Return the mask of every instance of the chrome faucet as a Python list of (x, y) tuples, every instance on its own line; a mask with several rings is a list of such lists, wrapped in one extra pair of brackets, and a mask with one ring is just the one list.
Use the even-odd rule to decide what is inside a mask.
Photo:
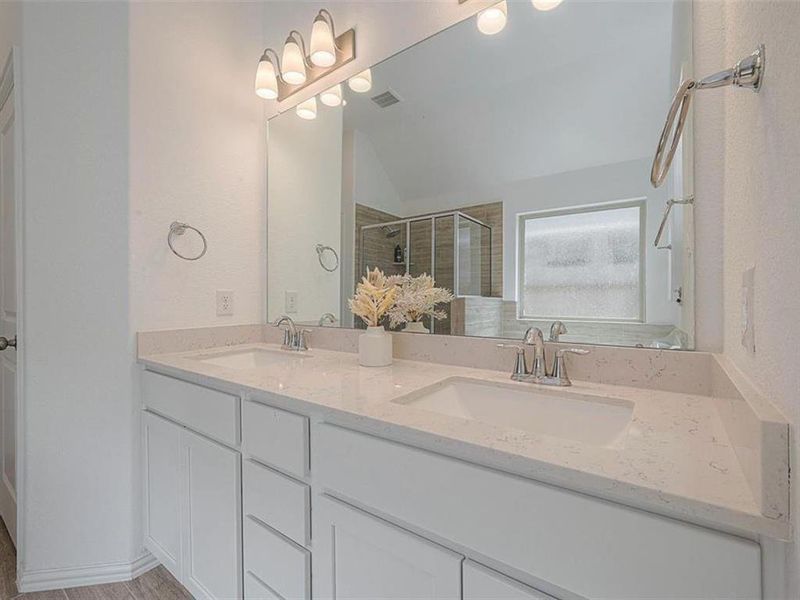
[(529, 374), (534, 378), (541, 379), (547, 376), (546, 359), (543, 335), (541, 329), (535, 327), (531, 327), (526, 330), (522, 341), (526, 345), (534, 345), (534, 358), (532, 368)]
[(305, 329), (298, 329), (292, 318), (286, 315), (282, 315), (273, 322), (273, 326), (280, 327), (285, 324), (283, 345), (282, 343), (282, 349), (292, 351), (304, 351), (308, 350), (307, 339), (307, 335), (311, 333), (311, 330)]
[(567, 374), (565, 359), (567, 353), (582, 355), (590, 354), (589, 350), (574, 348), (563, 348), (556, 351), (553, 363), (552, 371), (548, 371), (545, 350), (545, 346), (542, 331), (536, 327), (530, 327), (525, 333), (522, 344), (534, 346), (534, 358), (532, 369), (528, 371), (525, 359), (524, 346), (509, 344), (496, 344), (500, 348), (510, 348), (516, 350), (517, 354), (514, 370), (511, 377), (513, 380), (536, 384), (554, 386), (570, 386), (571, 382)]
[(563, 322), (559, 320), (557, 320), (552, 323), (550, 330), (549, 337), (549, 342), (559, 342), (560, 336), (569, 332)]
[(320, 318), (318, 324), (320, 327), (324, 327), (328, 322), (332, 325), (336, 323), (337, 319), (335, 315), (329, 312), (323, 314)]

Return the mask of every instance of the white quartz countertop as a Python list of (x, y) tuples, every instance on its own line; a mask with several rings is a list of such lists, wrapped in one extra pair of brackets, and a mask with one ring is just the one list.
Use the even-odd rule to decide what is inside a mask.
[(629, 387), (574, 381), (571, 388), (546, 388), (554, 395), (577, 393), (632, 402), (632, 421), (620, 441), (608, 448), (440, 414), (391, 401), (454, 376), (498, 382), (541, 391), (541, 386), (510, 382), (509, 373), (397, 359), (389, 368), (360, 368), (357, 354), (316, 349), (287, 363), (249, 369), (236, 369), (200, 362), (196, 357), (249, 349), (279, 349), (272, 344), (251, 344), (179, 353), (142, 356), (139, 361), (151, 369), (203, 385), (240, 389), (243, 394), (268, 395), (274, 405), (308, 414), (386, 438), (454, 456), (569, 489), (692, 522), (751, 535), (761, 534), (785, 540), (791, 528), (786, 520), (768, 518), (760, 512), (711, 397)]

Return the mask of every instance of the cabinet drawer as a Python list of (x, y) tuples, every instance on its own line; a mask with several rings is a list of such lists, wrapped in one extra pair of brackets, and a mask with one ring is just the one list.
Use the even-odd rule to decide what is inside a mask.
[(255, 402), (248, 401), (244, 403), (243, 428), (243, 444), (245, 453), (270, 466), (299, 477), (305, 477), (309, 471), (308, 440), (309, 421), (306, 417)]
[(245, 554), (245, 571), (254, 575), (285, 600), (309, 600), (310, 596), (310, 552), (294, 544), (250, 517), (246, 517), (245, 522), (244, 550)]
[(308, 486), (284, 475), (250, 460), (245, 460), (244, 465), (243, 495), (245, 515), (251, 515), (264, 522), (301, 545), (307, 546), (309, 541), (310, 490)]
[(534, 481), (330, 425), (322, 425), (315, 429), (312, 467), (319, 486), (339, 493), (400, 521), (429, 532), (438, 540), (447, 540), (530, 575), (532, 580), (542, 581), (588, 598), (701, 598), (752, 599), (761, 597), (760, 547), (753, 542), (543, 484)]
[(235, 396), (151, 372), (145, 371), (142, 376), (142, 384), (143, 402), (145, 406), (190, 428), (231, 446), (238, 446), (241, 438), (239, 427), (240, 399)]

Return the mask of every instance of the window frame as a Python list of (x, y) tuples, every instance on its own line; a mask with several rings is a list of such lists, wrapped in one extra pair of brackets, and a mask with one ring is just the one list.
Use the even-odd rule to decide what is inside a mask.
[[(554, 320), (599, 323), (646, 323), (646, 267), (647, 257), (646, 253), (647, 197), (637, 197), (629, 199), (551, 209), (532, 211), (517, 214), (517, 236), (516, 245), (517, 259), (516, 288), (517, 319), (531, 321)], [(625, 208), (639, 208), (639, 316), (635, 318), (581, 317), (566, 315), (530, 315), (524, 313), (524, 305), (525, 247), (525, 225), (530, 220), (542, 218), (600, 212)]]

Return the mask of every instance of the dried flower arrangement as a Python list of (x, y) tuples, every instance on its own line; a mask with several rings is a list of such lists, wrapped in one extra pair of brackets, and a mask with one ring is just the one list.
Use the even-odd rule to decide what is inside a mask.
[(388, 277), (376, 267), (372, 272), (368, 270), (366, 275), (357, 286), (355, 294), (348, 302), (351, 311), (362, 319), (368, 327), (377, 327), (382, 319), (395, 303), (398, 291), (397, 286), (392, 277)]
[(421, 322), (425, 316), (438, 320), (446, 318), (447, 314), (444, 310), (436, 309), (437, 305), (452, 302), (454, 296), (448, 289), (436, 287), (433, 277), (426, 274), (415, 277), (408, 274), (389, 278), (390, 282), (397, 286), (398, 291), (395, 304), (388, 312), (391, 326), (396, 327), (403, 324)]

